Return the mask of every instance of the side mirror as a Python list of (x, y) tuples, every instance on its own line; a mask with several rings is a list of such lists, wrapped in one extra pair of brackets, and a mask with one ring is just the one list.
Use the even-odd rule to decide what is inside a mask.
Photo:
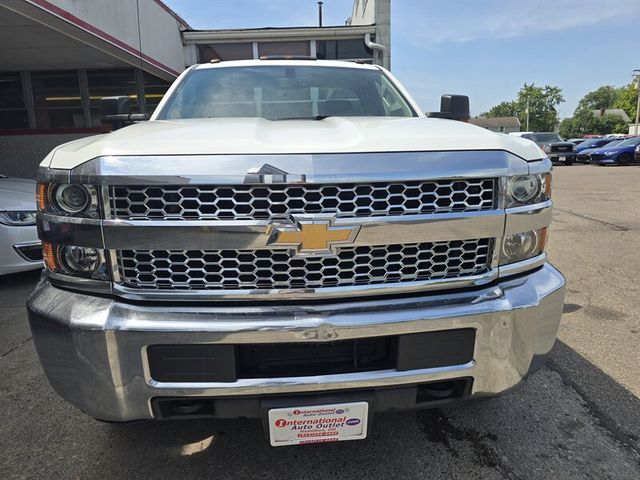
[(127, 115), (131, 113), (131, 102), (128, 96), (114, 96), (110, 97), (104, 97), (100, 99), (101, 117), (107, 117), (115, 115)]
[(104, 127), (105, 123), (110, 124), (111, 130), (115, 130), (138, 121), (143, 121), (148, 120), (149, 116), (146, 114), (131, 114), (131, 101), (129, 97), (125, 96), (114, 96), (112, 97), (104, 97), (100, 99), (101, 119)]
[(463, 121), (467, 122), (470, 118), (469, 97), (465, 95), (446, 94), (441, 96), (441, 103), (440, 112), (426, 112), (427, 117), (436, 118), (442, 118)]

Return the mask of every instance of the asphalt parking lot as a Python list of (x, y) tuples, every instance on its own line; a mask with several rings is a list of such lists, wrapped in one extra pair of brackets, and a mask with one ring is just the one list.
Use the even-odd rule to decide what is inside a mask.
[(550, 258), (568, 278), (568, 293), (559, 338), (546, 367), (531, 377), (520, 390), (501, 398), (462, 407), (380, 415), (374, 419), (370, 437), (363, 441), (275, 449), (267, 445), (259, 421), (193, 421), (112, 425), (95, 422), (58, 398), (51, 390), (41, 370), (30, 337), (23, 301), (40, 275), (36, 273), (0, 277), (0, 479), (44, 478), (321, 478), (600, 479), (639, 479), (640, 471), (640, 166), (618, 167), (569, 166), (555, 169), (554, 196), (556, 204), (549, 248)]

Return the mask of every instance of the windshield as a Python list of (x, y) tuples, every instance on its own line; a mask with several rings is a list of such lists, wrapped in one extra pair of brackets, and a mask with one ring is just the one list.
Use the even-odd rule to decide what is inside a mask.
[[(631, 138), (624, 140), (623, 139), (620, 143), (616, 144), (617, 147), (621, 147), (634, 146), (638, 145), (640, 142), (640, 137), (633, 137), (635, 138)], [(608, 147), (613, 146), (610, 144), (606, 146)]]
[(259, 117), (274, 120), (309, 118), (321, 119), (330, 116), (389, 116), (412, 117), (415, 113), (395, 87), (380, 70), (337, 67), (303, 66), (251, 66), (196, 69), (186, 76), (160, 113), (158, 119), (246, 117)]
[(523, 136), (538, 143), (562, 142), (563, 140), (558, 134), (554, 133), (535, 133), (531, 134), (523, 135)]

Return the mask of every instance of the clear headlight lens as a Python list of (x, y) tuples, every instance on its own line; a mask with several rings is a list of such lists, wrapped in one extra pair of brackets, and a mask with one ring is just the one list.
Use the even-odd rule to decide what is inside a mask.
[(32, 226), (36, 224), (36, 211), (6, 211), (4, 212), (0, 212), (0, 223), (5, 225), (12, 226)]
[(526, 203), (535, 198), (539, 194), (541, 186), (541, 181), (538, 175), (519, 175), (512, 178), (510, 184), (510, 193), (513, 198), (520, 203)]
[(72, 246), (63, 246), (60, 250), (59, 258), (64, 269), (70, 273), (75, 274), (80, 274), (84, 275), (91, 274), (97, 270), (100, 264), (100, 257), (97, 249), (84, 247)]
[(37, 187), (36, 201), (38, 206), (38, 211), (67, 215), (94, 218), (98, 218), (98, 193), (96, 187), (91, 185), (75, 184), (55, 184), (39, 183)]
[(500, 264), (504, 265), (521, 261), (534, 257), (544, 252), (547, 235), (547, 228), (542, 229), (516, 233), (507, 235), (503, 238)]
[(89, 193), (84, 186), (75, 184), (63, 184), (55, 188), (55, 205), (67, 213), (76, 213), (82, 211), (88, 206), (90, 199)]
[(507, 178), (505, 201), (505, 208), (527, 205), (543, 202), (551, 198), (551, 173), (545, 173), (547, 174), (519, 175)]
[(49, 271), (56, 273), (60, 273), (72, 276), (88, 278), (99, 280), (109, 280), (108, 268), (105, 255), (103, 250), (90, 247), (85, 247), (65, 245), (56, 245), (49, 242), (43, 242), (43, 252), (45, 265)]

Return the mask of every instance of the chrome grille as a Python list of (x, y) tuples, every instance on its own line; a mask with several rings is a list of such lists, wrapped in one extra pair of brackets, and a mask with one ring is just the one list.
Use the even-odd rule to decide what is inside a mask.
[(219, 186), (204, 185), (170, 186), (111, 186), (111, 207), (113, 218), (138, 219), (257, 219), (283, 218), (295, 214), (334, 214), (341, 217), (375, 216), (462, 212), (489, 210), (496, 208), (497, 191), (495, 179), (440, 180), (382, 183), (318, 185), (313, 184), (287, 185), (241, 185)]
[(365, 285), (467, 277), (484, 273), (489, 269), (493, 245), (491, 238), (413, 244), (339, 248), (336, 256), (294, 257), (291, 250), (123, 250), (117, 252), (120, 273), (124, 286), (145, 289), (222, 290), (285, 289)]

